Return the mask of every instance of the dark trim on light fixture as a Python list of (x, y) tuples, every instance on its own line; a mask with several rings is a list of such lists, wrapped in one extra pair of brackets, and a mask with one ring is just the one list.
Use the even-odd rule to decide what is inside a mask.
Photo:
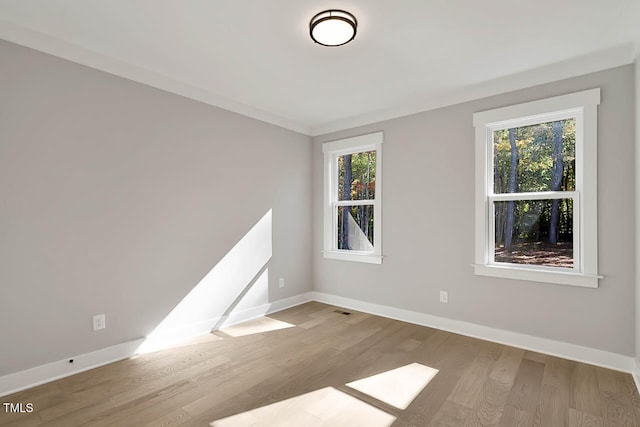
[[(314, 42), (323, 46), (334, 47), (345, 45), (355, 38), (357, 31), (357, 21), (354, 15), (346, 11), (337, 9), (329, 9), (318, 13), (311, 18), (309, 25), (309, 33), (311, 38)], [(339, 20), (348, 24), (352, 27), (353, 31), (351, 38), (339, 44), (326, 44), (319, 41), (314, 37), (313, 30), (319, 24), (329, 20)]]

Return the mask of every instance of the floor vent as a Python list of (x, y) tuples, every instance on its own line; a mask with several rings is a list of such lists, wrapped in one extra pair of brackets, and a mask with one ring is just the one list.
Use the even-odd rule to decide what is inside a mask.
[(340, 310), (334, 310), (334, 312), (345, 315), (351, 315), (351, 313), (346, 311)]

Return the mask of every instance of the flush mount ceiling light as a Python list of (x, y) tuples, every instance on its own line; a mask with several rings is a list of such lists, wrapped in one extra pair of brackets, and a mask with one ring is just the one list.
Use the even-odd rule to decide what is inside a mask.
[(324, 46), (340, 46), (349, 42), (355, 38), (357, 26), (357, 20), (351, 13), (341, 10), (326, 10), (315, 15), (311, 20), (309, 25), (311, 38), (317, 43)]

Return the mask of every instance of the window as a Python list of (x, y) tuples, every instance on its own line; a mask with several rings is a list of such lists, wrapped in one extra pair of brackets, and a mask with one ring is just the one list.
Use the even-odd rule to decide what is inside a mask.
[(597, 106), (600, 101), (600, 89), (581, 92), (473, 114), (476, 133), (476, 257), (474, 266), (475, 274), (552, 283), (592, 287), (597, 287), (597, 166)]
[(382, 262), (381, 217), (382, 151), (383, 133), (379, 132), (323, 144), (324, 160), (324, 257), (328, 258), (380, 264)]

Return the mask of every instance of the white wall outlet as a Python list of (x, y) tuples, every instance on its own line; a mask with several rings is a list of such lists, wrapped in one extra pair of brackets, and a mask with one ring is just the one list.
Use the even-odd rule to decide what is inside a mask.
[(280, 278), (279, 281), (279, 288), (284, 288), (285, 286), (285, 280), (284, 278)]
[(107, 328), (106, 327), (106, 323), (105, 314), (99, 314), (94, 316), (93, 317), (93, 330), (95, 331), (99, 330)]
[(443, 303), (448, 303), (448, 292), (446, 291), (440, 291), (440, 302)]

